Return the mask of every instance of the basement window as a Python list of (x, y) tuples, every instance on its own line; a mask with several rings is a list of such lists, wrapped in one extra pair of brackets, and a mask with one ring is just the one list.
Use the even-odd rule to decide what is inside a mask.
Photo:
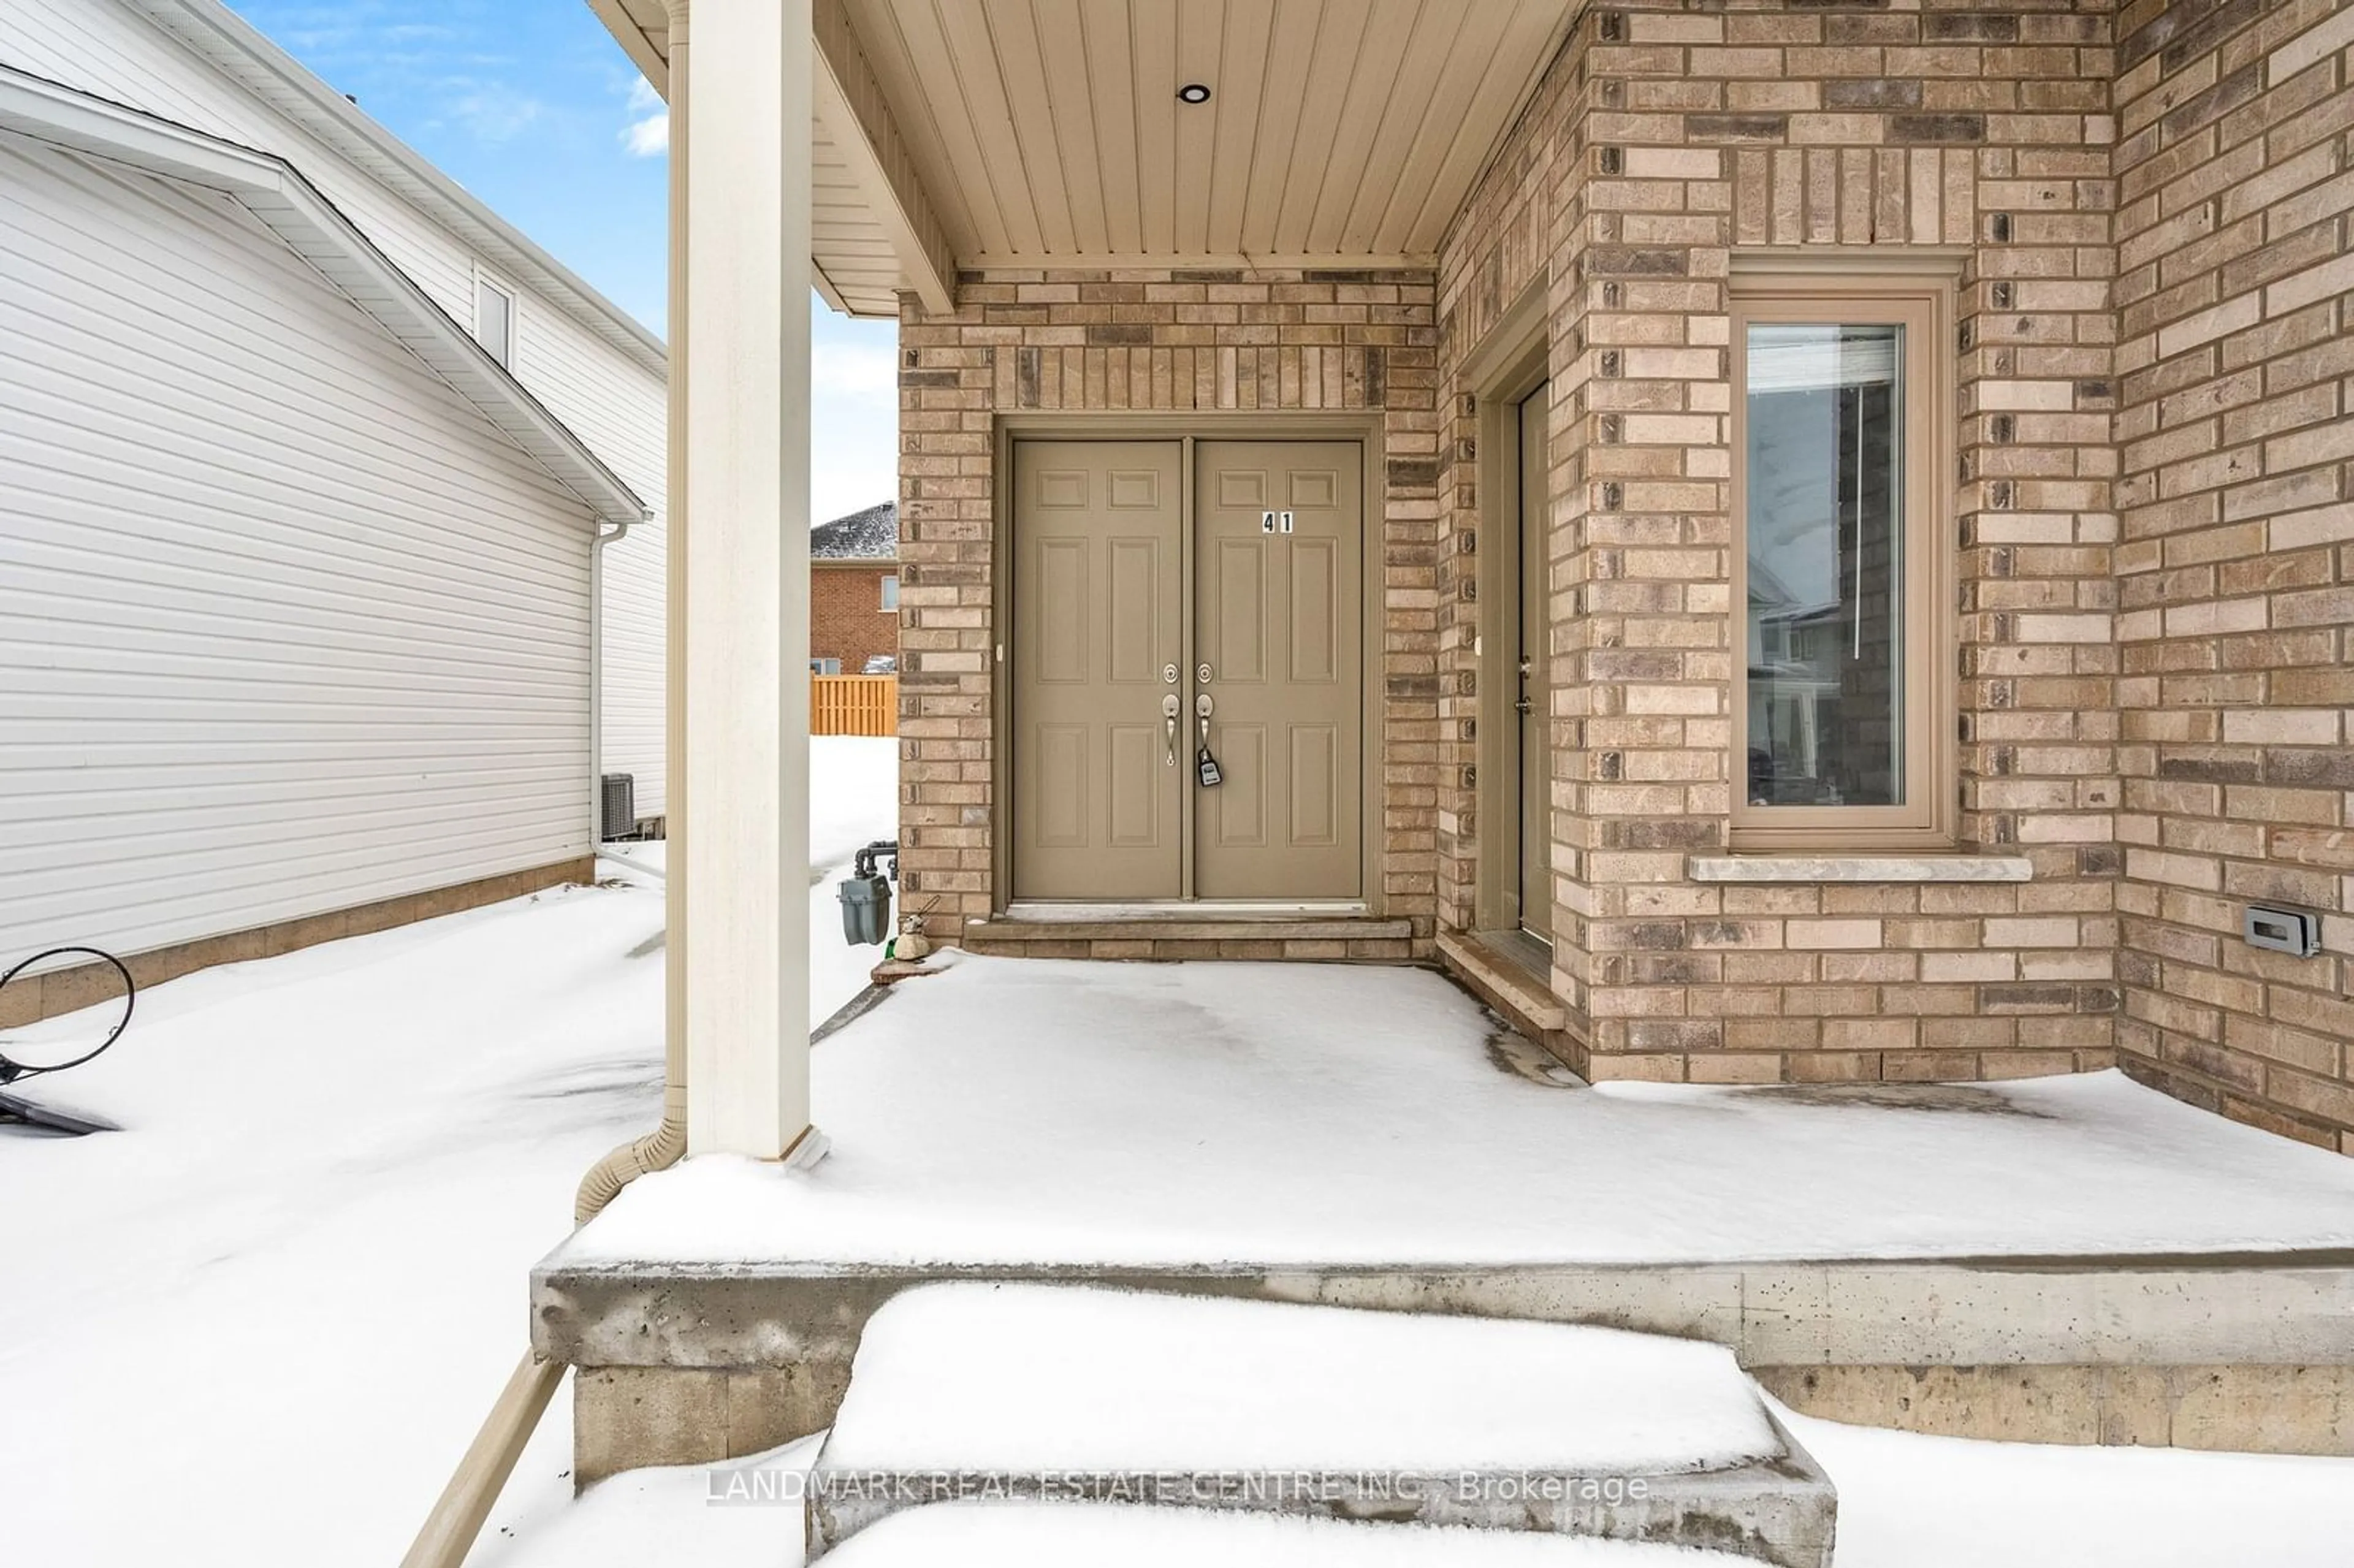
[(1733, 846), (1737, 849), (1835, 850), (1948, 847), (1953, 842), (1952, 737), (1955, 730), (1944, 475), (1952, 419), (1951, 294), (1944, 280), (1788, 271), (1733, 281), (1734, 637), (1745, 654), (1734, 684)]
[(512, 368), (514, 333), (515, 303), (514, 294), (488, 279), (478, 275), (475, 305), (475, 334), (481, 344), (502, 366)]

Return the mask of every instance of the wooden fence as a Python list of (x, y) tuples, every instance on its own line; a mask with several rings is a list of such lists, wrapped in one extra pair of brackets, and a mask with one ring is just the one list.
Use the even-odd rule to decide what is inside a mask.
[(811, 733), (815, 736), (888, 736), (896, 735), (897, 677), (894, 675), (812, 675)]

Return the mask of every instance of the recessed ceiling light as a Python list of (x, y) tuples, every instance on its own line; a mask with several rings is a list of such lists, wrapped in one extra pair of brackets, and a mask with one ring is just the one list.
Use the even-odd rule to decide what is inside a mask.
[(1212, 95), (1209, 86), (1196, 82), (1186, 84), (1179, 89), (1177, 96), (1182, 102), (1197, 105), (1208, 101)]

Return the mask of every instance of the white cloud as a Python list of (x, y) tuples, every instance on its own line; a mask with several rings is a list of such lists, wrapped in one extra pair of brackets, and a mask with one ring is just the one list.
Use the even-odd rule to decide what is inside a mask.
[(896, 414), (897, 391), (896, 357), (894, 348), (875, 345), (821, 341), (813, 344), (811, 353), (811, 384), (821, 400), (830, 397), (888, 405)]
[(897, 483), (897, 334), (895, 323), (849, 323), (811, 297), (811, 515), (819, 523), (894, 497)]
[(647, 157), (666, 154), (669, 144), (669, 113), (659, 95), (642, 78), (631, 83), (628, 103), (629, 112), (635, 116), (620, 134), (626, 150), (633, 156)]
[[(482, 142), (492, 143), (504, 143), (547, 116), (547, 106), (535, 98), (493, 85), (486, 89), (461, 92), (448, 102), (444, 114)], [(451, 86), (460, 85), (463, 79), (453, 79)]]
[(665, 111), (632, 122), (623, 131), (622, 139), (626, 150), (633, 156), (647, 157), (666, 154), (669, 143), (669, 114)]

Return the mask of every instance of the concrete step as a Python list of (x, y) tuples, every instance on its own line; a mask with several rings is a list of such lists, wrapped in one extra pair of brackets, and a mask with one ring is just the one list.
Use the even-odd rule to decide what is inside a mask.
[(1479, 936), (1442, 930), (1436, 939), (1443, 965), (1514, 1025), (1538, 1039), (1566, 1027), (1566, 1011), (1562, 1002), (1547, 990), (1542, 977), (1524, 969), (1512, 953)]
[(1405, 942), (1413, 936), (1411, 921), (1362, 916), (1227, 914), (1128, 915), (1117, 916), (1038, 918), (1003, 916), (967, 921), (962, 940), (969, 950), (1017, 955), (1033, 948), (1065, 948), (1079, 944), (1363, 942)]
[(1748, 1568), (1753, 1560), (1716, 1552), (1578, 1537), (1491, 1531), (1412, 1529), (1271, 1514), (1101, 1504), (1037, 1504), (967, 1502), (906, 1509), (855, 1536), (832, 1561), (841, 1568), (938, 1568), (941, 1564), (1021, 1564), (1025, 1568), (1198, 1568), (1208, 1563), (1222, 1568)]
[(932, 1504), (1126, 1504), (1701, 1546), (1789, 1568), (1820, 1568), (1829, 1560), (1834, 1490), (1721, 1346), (1613, 1330), (1051, 1286), (961, 1282), (924, 1287), (897, 1295), (869, 1320), (838, 1415), (817, 1461), (808, 1529), (811, 1559), (897, 1513)]

